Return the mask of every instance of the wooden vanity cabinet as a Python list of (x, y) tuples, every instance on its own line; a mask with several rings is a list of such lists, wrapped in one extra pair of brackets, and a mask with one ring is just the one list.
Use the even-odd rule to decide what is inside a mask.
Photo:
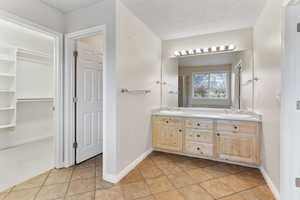
[(251, 166), (258, 166), (260, 163), (260, 123), (256, 122), (244, 122), (220, 120), (208, 120), (184, 118), (172, 117), (167, 117), (153, 116), (152, 124), (153, 130), (153, 146), (155, 150), (185, 155), (190, 156), (229, 162), (244, 164)]
[(183, 144), (183, 125), (180, 119), (170, 118), (154, 118), (153, 121), (153, 148), (169, 151), (182, 152)]

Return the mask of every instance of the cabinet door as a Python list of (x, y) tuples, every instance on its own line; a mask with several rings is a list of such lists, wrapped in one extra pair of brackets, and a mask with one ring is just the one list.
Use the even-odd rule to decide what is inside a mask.
[(217, 137), (217, 149), (219, 158), (225, 160), (237, 162), (242, 162), (246, 163), (255, 164), (257, 161), (256, 142), (256, 138), (254, 135), (240, 134), (235, 134), (220, 133)]
[(153, 146), (156, 148), (173, 151), (181, 152), (182, 150), (182, 137), (183, 132), (181, 128), (177, 127), (170, 126), (158, 125), (156, 124), (154, 128), (153, 135), (154, 133), (153, 144), (154, 142)]

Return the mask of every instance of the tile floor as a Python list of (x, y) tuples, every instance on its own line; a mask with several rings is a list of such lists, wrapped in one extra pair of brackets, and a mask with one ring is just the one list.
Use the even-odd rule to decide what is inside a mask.
[(105, 200), (131, 200), (135, 199), (140, 200), (212, 200), (216, 199), (225, 200), (275, 200), (258, 170), (201, 159), (197, 159), (157, 152), (153, 152), (128, 175), (117, 184), (113, 185), (102, 180), (101, 165), (102, 167), (102, 160), (101, 156), (89, 160), (75, 167), (60, 170), (54, 169), (31, 179), (4, 192), (0, 193), (0, 200)]

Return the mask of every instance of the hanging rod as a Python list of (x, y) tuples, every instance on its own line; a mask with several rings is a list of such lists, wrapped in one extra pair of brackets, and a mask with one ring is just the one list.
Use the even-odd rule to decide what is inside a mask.
[(122, 93), (125, 94), (123, 93), (134, 94), (147, 94), (151, 93), (151, 90), (131, 90), (124, 88), (125, 89), (121, 89), (121, 93)]

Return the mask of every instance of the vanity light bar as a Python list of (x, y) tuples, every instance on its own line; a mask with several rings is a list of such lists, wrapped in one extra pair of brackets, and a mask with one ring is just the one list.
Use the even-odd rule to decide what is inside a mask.
[(212, 46), (214, 47), (205, 48), (199, 49), (201, 48), (186, 50), (175, 51), (174, 53), (175, 57), (184, 56), (192, 55), (203, 54), (218, 52), (231, 51), (235, 50), (236, 48), (237, 47), (233, 44), (229, 44), (231, 45)]

